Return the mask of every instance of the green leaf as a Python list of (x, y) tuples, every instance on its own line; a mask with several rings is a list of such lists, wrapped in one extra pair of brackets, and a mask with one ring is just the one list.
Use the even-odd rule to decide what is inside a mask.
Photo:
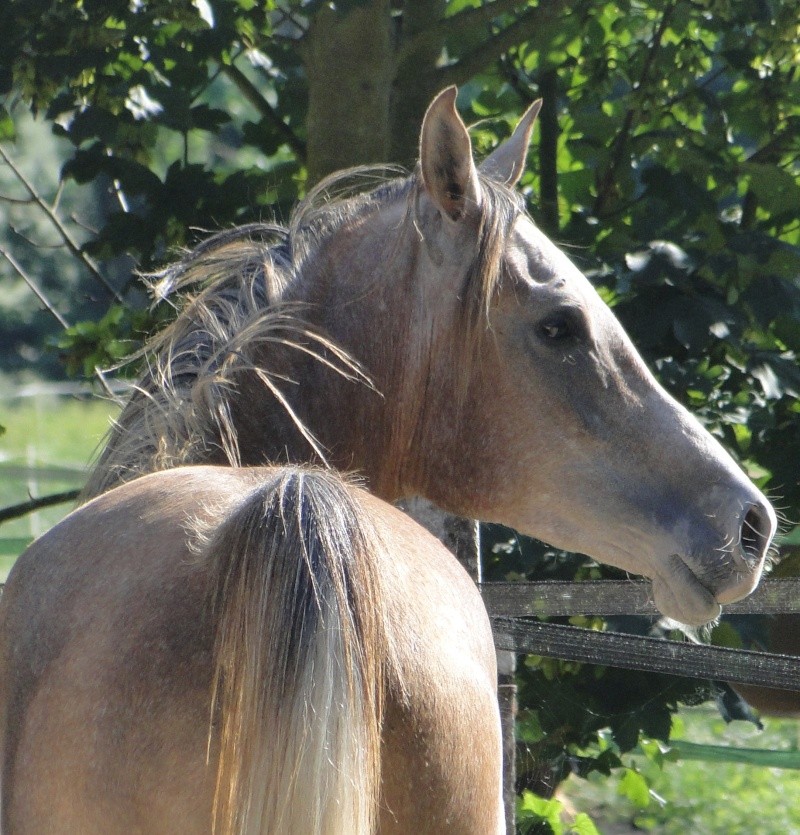
[(217, 108), (212, 108), (205, 104), (201, 104), (191, 108), (190, 113), (191, 125), (196, 128), (211, 131), (219, 130), (220, 126), (230, 121), (230, 115), (224, 110)]
[(601, 835), (591, 818), (585, 813), (578, 813), (570, 828), (570, 833), (575, 833), (575, 835)]
[(561, 816), (564, 810), (563, 804), (555, 799), (545, 799), (526, 789), (517, 799), (517, 817), (523, 832), (531, 831), (533, 824), (542, 822), (547, 824), (554, 835), (562, 835), (563, 827)]
[(795, 212), (800, 202), (800, 186), (797, 178), (790, 173), (775, 165), (748, 162), (743, 165), (742, 169), (744, 173), (750, 174), (750, 185), (757, 197), (760, 205), (773, 213)]
[(648, 783), (642, 774), (633, 769), (627, 769), (618, 786), (618, 792), (629, 799), (633, 804), (642, 809), (647, 807), (650, 802), (650, 795)]
[(666, 747), (663, 743), (658, 740), (644, 738), (640, 740), (640, 748), (648, 760), (660, 767), (663, 767), (664, 758), (664, 754)]
[(740, 649), (743, 647), (742, 637), (736, 629), (726, 620), (717, 624), (714, 628), (712, 634), (711, 641), (712, 645)]

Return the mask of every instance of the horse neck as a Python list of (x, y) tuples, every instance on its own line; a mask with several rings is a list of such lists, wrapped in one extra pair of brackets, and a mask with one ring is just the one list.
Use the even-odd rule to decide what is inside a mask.
[[(342, 470), (358, 472), (365, 478), (373, 492), (388, 500), (423, 492), (429, 461), (435, 458), (435, 434), (431, 430), (431, 416), (441, 411), (442, 393), (453, 386), (445, 377), (454, 361), (452, 347), (447, 344), (455, 329), (456, 299), (429, 279), (430, 266), (415, 230), (405, 223), (405, 205), (400, 204), (374, 214), (349, 228), (338, 230), (320, 245), (286, 293), (285, 301), (301, 303), (305, 320), (357, 360), (372, 380), (373, 388), (360, 381), (349, 380), (318, 361), (296, 352), (285, 352), (283, 360), (293, 367), (280, 369), (282, 374), (301, 383), (291, 387), (291, 405), (325, 449), (328, 463)], [(283, 445), (274, 453), (291, 460), (308, 460), (310, 447), (282, 408), (269, 410), (239, 436), (245, 462), (250, 448), (263, 450), (264, 420), (271, 424), (272, 446)], [(244, 389), (245, 403), (251, 395)]]

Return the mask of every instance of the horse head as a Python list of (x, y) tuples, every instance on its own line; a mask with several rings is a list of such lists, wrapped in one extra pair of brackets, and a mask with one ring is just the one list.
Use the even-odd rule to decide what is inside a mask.
[[(774, 509), (709, 432), (657, 383), (614, 315), (582, 273), (520, 210), (507, 217), (492, 275), (470, 275), (483, 233), (498, 205), (513, 206), (513, 197), (505, 193), (520, 179), (538, 103), (530, 108), (509, 140), (476, 168), (468, 133), (455, 108), (454, 87), (435, 98), (424, 120), (420, 145), (422, 188), (417, 200), (416, 221), (424, 253), (423, 296), (439, 318), (469, 332), (472, 345), (457, 349), (458, 340), (433, 339), (429, 347), (439, 355), (427, 363), (429, 401), (415, 438), (433, 457), (418, 468), (413, 489), (452, 511), (502, 523), (561, 548), (586, 553), (599, 561), (652, 577), (656, 603), (663, 612), (689, 625), (713, 620), (722, 604), (748, 595), (757, 584), (776, 525)], [(454, 353), (461, 350), (461, 370), (468, 369), (462, 397), (453, 397)], [(472, 303), (471, 320), (458, 319), (457, 308)]]

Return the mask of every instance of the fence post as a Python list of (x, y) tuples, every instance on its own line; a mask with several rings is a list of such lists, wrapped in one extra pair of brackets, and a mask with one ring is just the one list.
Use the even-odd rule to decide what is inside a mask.
[(401, 502), (399, 506), (415, 520), (426, 528), (444, 544), (457, 558), (468, 573), (478, 585), (481, 581), (481, 573), (478, 523), (473, 520), (469, 520), (446, 513), (427, 500), (415, 498)]
[(503, 796), (507, 835), (512, 835), (516, 830), (516, 722), (517, 713), (516, 655), (509, 651), (497, 650), (498, 666), (498, 698), (499, 702), (503, 749)]

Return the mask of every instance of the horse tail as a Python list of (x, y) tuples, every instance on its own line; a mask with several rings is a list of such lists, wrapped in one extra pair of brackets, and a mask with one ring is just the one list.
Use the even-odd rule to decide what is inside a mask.
[(376, 830), (380, 780), (380, 751), (386, 647), (383, 600), (376, 563), (377, 535), (351, 488), (335, 475), (312, 469), (285, 468), (253, 490), (213, 534), (206, 551), (215, 576), (214, 604), (217, 615), (212, 720), (215, 726), (210, 742), (219, 739), (219, 760), (213, 815), (215, 834), (284, 833), (288, 835), (366, 835)]

